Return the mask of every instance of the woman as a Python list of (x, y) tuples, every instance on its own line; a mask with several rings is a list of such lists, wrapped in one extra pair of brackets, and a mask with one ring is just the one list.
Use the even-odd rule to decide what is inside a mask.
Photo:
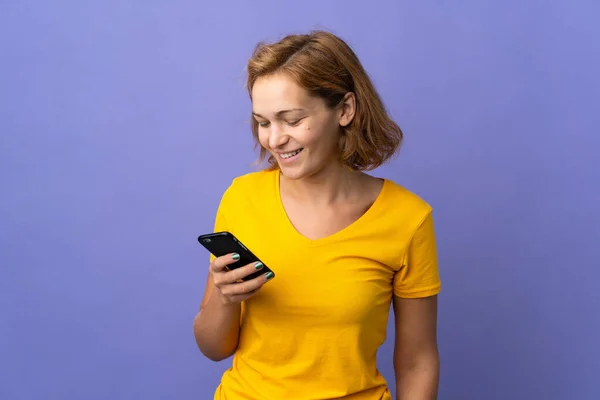
[(196, 341), (203, 354), (215, 361), (234, 355), (232, 367), (225, 373), (214, 399), (292, 400), (297, 399), (391, 399), (391, 393), (376, 366), (376, 352), (385, 339), (390, 303), (394, 304), (395, 338), (394, 365), (398, 400), (435, 399), (437, 394), (439, 363), (436, 334), (437, 298), (440, 289), (433, 222), (430, 206), (414, 194), (391, 181), (363, 173), (382, 164), (394, 154), (402, 139), (402, 131), (388, 116), (379, 97), (353, 51), (339, 38), (325, 31), (308, 34), (289, 36), (277, 43), (259, 45), (249, 61), (247, 85), (252, 103), (253, 135), (271, 167), (236, 178), (224, 193), (216, 216), (215, 231), (230, 231), (276, 273), (274, 280), (268, 272), (245, 283), (240, 279), (262, 268), (260, 263), (229, 271), (226, 266), (238, 258), (236, 253), (212, 259), (204, 297), (194, 324)]

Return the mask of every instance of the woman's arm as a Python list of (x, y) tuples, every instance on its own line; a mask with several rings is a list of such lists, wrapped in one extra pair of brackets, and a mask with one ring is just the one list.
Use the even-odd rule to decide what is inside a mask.
[(199, 311), (194, 320), (194, 333), (197, 344), (201, 352), (208, 358), (214, 361), (220, 361), (232, 355), (236, 351), (239, 336), (241, 307), (240, 303), (232, 303), (228, 304), (219, 299), (219, 294), (215, 287), (211, 272), (207, 278), (205, 293)]
[(395, 318), (395, 332), (394, 365), (396, 380), (396, 400), (433, 400), (437, 399), (440, 363), (437, 342), (437, 296), (413, 299), (394, 296), (393, 302)]
[(239, 256), (232, 254), (224, 256), (215, 258), (211, 264), (209, 270), (204, 297), (199, 311), (194, 320), (194, 333), (198, 347), (205, 356), (214, 361), (220, 361), (234, 354), (238, 344), (240, 329), (241, 302), (254, 295), (270, 277), (263, 274), (246, 282), (241, 279), (262, 269), (262, 263), (253, 263), (230, 271), (226, 267), (237, 260)]

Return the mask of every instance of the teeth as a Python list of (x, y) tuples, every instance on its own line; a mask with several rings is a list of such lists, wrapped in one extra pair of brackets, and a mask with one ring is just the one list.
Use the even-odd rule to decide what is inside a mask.
[(281, 154), (281, 157), (285, 159), (289, 158), (299, 153), (302, 149), (298, 149), (298, 150), (292, 152), (286, 153)]

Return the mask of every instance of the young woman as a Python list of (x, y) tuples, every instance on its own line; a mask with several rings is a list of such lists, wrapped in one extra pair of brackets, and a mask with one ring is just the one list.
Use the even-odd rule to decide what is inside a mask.
[(224, 374), (214, 399), (290, 400), (323, 399), (379, 400), (392, 398), (385, 380), (376, 367), (376, 352), (385, 339), (390, 303), (395, 311), (394, 366), (398, 400), (436, 399), (440, 366), (436, 337), (437, 295), (440, 291), (432, 208), (419, 197), (390, 180), (377, 178), (363, 172), (381, 165), (394, 154), (402, 139), (402, 131), (389, 117), (370, 80), (351, 48), (341, 39), (325, 31), (289, 36), (277, 43), (259, 45), (249, 61), (247, 85), (252, 103), (253, 135), (270, 167), (235, 178), (224, 194), (216, 215), (215, 231), (230, 231), (277, 274), (266, 273), (248, 282), (240, 279), (263, 268), (260, 263), (229, 271), (226, 266), (239, 257), (235, 254), (212, 258), (204, 297), (193, 327), (200, 351), (215, 362), (233, 355), (232, 367)]

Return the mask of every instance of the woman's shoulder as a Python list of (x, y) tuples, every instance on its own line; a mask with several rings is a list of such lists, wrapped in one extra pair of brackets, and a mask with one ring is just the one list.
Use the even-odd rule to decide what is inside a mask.
[(385, 179), (386, 193), (384, 200), (389, 206), (394, 208), (394, 209), (415, 214), (429, 214), (432, 210), (432, 206), (423, 198), (418, 194), (393, 180), (389, 179)]
[(235, 177), (231, 183), (230, 188), (240, 189), (257, 188), (266, 185), (270, 185), (273, 181), (274, 178), (277, 171), (269, 170), (260, 170), (246, 173)]
[(263, 192), (273, 183), (276, 171), (266, 170), (262, 170), (260, 171), (255, 171), (236, 176), (233, 178), (223, 193), (223, 197), (239, 197), (239, 195), (246, 195)]

